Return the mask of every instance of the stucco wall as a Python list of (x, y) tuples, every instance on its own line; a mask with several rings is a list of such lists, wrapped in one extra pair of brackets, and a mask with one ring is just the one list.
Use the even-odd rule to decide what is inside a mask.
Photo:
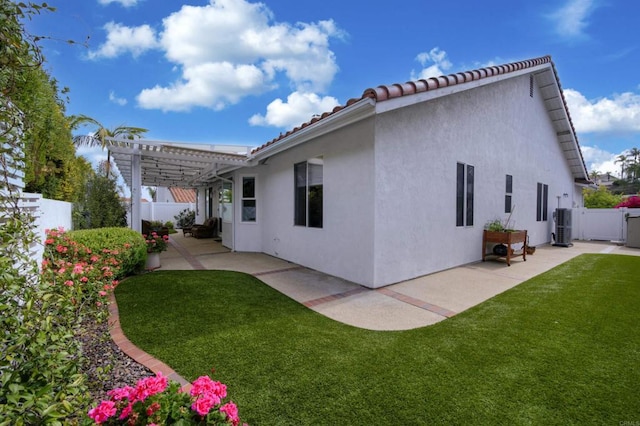
[[(243, 225), (236, 221), (236, 250), (256, 250), (255, 241), (261, 241), (261, 251), (299, 264), (366, 285), (373, 285), (374, 238), (373, 233), (374, 202), (373, 193), (374, 172), (373, 167), (373, 121), (369, 119), (321, 137), (313, 142), (300, 145), (268, 159), (265, 164), (237, 171), (235, 181), (245, 174), (257, 174), (257, 207), (257, 225)], [(323, 157), (323, 229), (294, 226), (294, 164), (319, 156)], [(255, 234), (259, 230), (262, 238), (257, 238)]]
[[(531, 245), (548, 242), (553, 228), (553, 210), (559, 205), (556, 196), (561, 195), (560, 207), (572, 207), (575, 187), (538, 90), (530, 97), (528, 76), (523, 76), (377, 115), (376, 121), (375, 166), (376, 185), (375, 204), (375, 273), (374, 286), (380, 286), (479, 260), (481, 256), (482, 231), (486, 222), (498, 218), (504, 220), (505, 174), (513, 175), (513, 203), (515, 207), (511, 224), (516, 228), (529, 230)], [(473, 227), (456, 227), (456, 162), (473, 165), (475, 169), (475, 212)], [(549, 185), (548, 222), (536, 222), (536, 194), (538, 182)]]

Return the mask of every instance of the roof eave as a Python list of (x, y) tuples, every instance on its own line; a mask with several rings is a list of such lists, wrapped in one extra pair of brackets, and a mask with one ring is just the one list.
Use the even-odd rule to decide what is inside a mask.
[(369, 98), (365, 98), (320, 120), (301, 129), (296, 131), (272, 144), (260, 149), (248, 157), (248, 165), (254, 166), (268, 158), (279, 153), (316, 138), (372, 116), (375, 114), (375, 100)]

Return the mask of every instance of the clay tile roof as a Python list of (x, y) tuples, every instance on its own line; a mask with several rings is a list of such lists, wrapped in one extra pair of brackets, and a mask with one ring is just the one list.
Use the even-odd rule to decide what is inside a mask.
[(171, 193), (175, 202), (180, 203), (196, 203), (196, 194), (194, 189), (189, 189), (174, 187), (170, 187), (169, 190)]
[[(552, 65), (553, 70), (556, 80), (560, 86), (556, 70), (550, 55), (497, 66), (492, 66), (460, 73), (407, 82), (402, 84), (382, 85), (375, 88), (367, 88), (360, 97), (349, 99), (345, 106), (337, 106), (330, 112), (326, 112), (319, 116), (315, 116), (309, 121), (293, 129), (254, 149), (251, 153), (254, 154), (308, 126), (312, 125), (364, 99), (369, 98), (375, 101), (380, 102), (404, 96), (416, 94), (441, 88), (483, 79), (489, 77), (506, 74), (548, 63)], [(562, 100), (566, 109), (567, 103), (561, 90)], [(575, 129), (569, 116), (569, 122), (575, 136)]]

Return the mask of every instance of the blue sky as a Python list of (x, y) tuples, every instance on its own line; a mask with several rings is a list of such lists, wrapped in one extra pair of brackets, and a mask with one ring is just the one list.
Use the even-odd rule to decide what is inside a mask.
[[(589, 170), (620, 172), (615, 157), (630, 147), (640, 147), (640, 32), (637, 21), (640, 16), (640, 2), (628, 0), (460, 0), (456, 2), (413, 0), (351, 2), (342, 0), (306, 1), (267, 0), (263, 2), (240, 0), (51, 0), (58, 11), (37, 16), (26, 25), (31, 33), (53, 37), (43, 43), (48, 69), (61, 85), (70, 88), (68, 114), (87, 114), (109, 127), (124, 125), (148, 128), (148, 139), (195, 143), (260, 145), (312, 117), (363, 93), (366, 88), (550, 55), (556, 66)], [(63, 41), (69, 38), (79, 43), (71, 46)], [(81, 151), (91, 157), (97, 153)]]

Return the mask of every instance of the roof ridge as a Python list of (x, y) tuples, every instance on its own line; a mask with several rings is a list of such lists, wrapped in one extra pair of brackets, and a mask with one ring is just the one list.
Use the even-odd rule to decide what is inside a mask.
[(410, 81), (403, 84), (380, 85), (375, 88), (366, 89), (363, 93), (362, 98), (368, 97), (378, 101), (383, 101), (394, 98), (423, 92), (440, 88), (482, 79), (489, 77), (506, 74), (512, 72), (529, 68), (547, 63), (552, 63), (550, 54), (542, 57), (505, 64), (486, 67), (474, 70)]
[[(369, 98), (376, 102), (380, 102), (399, 97), (469, 82), (526, 69), (545, 64), (550, 64), (553, 70), (556, 81), (560, 90), (561, 97), (567, 113), (569, 123), (579, 147), (575, 130), (560, 83), (557, 71), (550, 55), (546, 55), (541, 57), (481, 68), (474, 70), (410, 81), (403, 84), (397, 83), (389, 85), (383, 85), (366, 89), (359, 98), (351, 98), (345, 104), (334, 107), (331, 111), (315, 116), (310, 120), (280, 135), (251, 151), (254, 154), (305, 128), (314, 124), (364, 99)], [(584, 157), (582, 160), (584, 166)]]

